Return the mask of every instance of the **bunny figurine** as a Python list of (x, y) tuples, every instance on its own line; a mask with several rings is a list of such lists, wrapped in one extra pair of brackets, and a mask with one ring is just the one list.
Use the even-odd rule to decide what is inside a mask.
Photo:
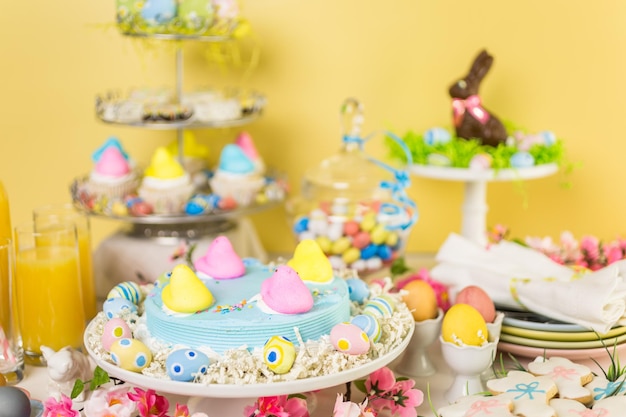
[(507, 140), (507, 133), (501, 121), (482, 106), (478, 91), (481, 82), (489, 70), (493, 62), (493, 58), (486, 50), (482, 50), (474, 61), (467, 75), (453, 84), (449, 89), (449, 93), (453, 100), (453, 119), (457, 137), (468, 139), (472, 138), (479, 139), (484, 145), (495, 146)]

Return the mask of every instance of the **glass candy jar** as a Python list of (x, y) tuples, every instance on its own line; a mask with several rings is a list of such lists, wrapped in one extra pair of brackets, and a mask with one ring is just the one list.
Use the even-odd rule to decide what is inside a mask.
[[(298, 242), (307, 239), (315, 240), (331, 262), (334, 269), (354, 269), (362, 275), (376, 271), (388, 266), (403, 254), (410, 231), (417, 218), (416, 204), (406, 194), (405, 189), (409, 184), (409, 177), (406, 171), (395, 169), (366, 154), (363, 148), (366, 141), (360, 135), (363, 116), (361, 103), (353, 99), (347, 99), (341, 107), (341, 114), (344, 133), (339, 152), (322, 161), (319, 165), (307, 171), (302, 182), (301, 194), (287, 201), (287, 209), (292, 220), (292, 229)], [(387, 137), (405, 144), (400, 139), (388, 132)]]

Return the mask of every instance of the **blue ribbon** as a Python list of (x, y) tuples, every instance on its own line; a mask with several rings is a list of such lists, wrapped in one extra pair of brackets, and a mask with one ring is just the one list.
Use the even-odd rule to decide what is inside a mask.
[[(404, 169), (397, 169), (379, 160), (368, 156), (368, 160), (374, 163), (393, 174), (395, 181), (382, 180), (379, 185), (383, 189), (389, 190), (393, 199), (399, 203), (407, 211), (411, 212), (412, 214), (408, 221), (400, 225), (387, 226), (391, 229), (399, 228), (405, 230), (414, 225), (418, 218), (418, 211), (416, 203), (408, 197), (406, 190), (410, 185), (410, 176), (408, 170)], [(399, 145), (405, 152), (407, 159), (407, 166), (412, 166), (412, 156), (408, 147), (404, 141), (396, 135), (391, 132), (386, 131), (385, 134)], [(371, 134), (364, 139), (357, 136), (343, 135), (343, 143), (357, 143), (360, 149), (363, 149), (363, 145), (375, 135)], [(387, 209), (393, 210), (392, 204), (387, 204)]]

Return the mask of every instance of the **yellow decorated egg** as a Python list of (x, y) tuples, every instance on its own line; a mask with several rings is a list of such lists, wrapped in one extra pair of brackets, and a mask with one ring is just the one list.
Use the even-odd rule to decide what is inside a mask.
[(466, 304), (460, 303), (452, 306), (446, 313), (443, 319), (442, 326), (442, 336), (445, 342), (453, 343), (459, 346), (480, 346), (488, 342), (488, 330), (485, 321), (480, 313), (473, 306)]
[(264, 360), (268, 367), (274, 372), (278, 374), (283, 374), (288, 372), (293, 365), (296, 355), (296, 351), (292, 342), (287, 338), (280, 336), (273, 336), (264, 344), (263, 353)]
[(337, 351), (353, 355), (360, 355), (368, 352), (370, 348), (370, 342), (368, 336), (361, 328), (354, 324), (348, 323), (339, 323), (332, 328), (330, 334), (330, 340)]
[(403, 300), (412, 314), (415, 321), (420, 322), (429, 319), (433, 319), (437, 317), (438, 311), (437, 297), (433, 288), (428, 282), (418, 279), (408, 282), (402, 289), (407, 292), (403, 296)]
[(152, 360), (152, 355), (150, 351), (144, 343), (136, 339), (123, 338), (116, 341), (111, 345), (110, 352), (112, 361), (119, 367), (126, 370), (134, 372), (140, 372), (150, 364)]

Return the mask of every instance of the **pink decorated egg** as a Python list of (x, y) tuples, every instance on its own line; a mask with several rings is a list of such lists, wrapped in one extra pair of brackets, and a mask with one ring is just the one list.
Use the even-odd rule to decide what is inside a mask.
[(104, 326), (101, 342), (104, 349), (108, 352), (115, 341), (124, 338), (132, 338), (132, 333), (127, 323), (122, 318), (117, 317), (109, 320)]
[(471, 285), (463, 288), (456, 296), (455, 303), (461, 303), (470, 305), (476, 309), (487, 323), (492, 323), (496, 316), (496, 312), (494, 303), (488, 294), (481, 288), (475, 285)]
[(333, 327), (330, 333), (330, 340), (337, 351), (353, 355), (360, 355), (368, 352), (370, 348), (370, 342), (366, 333), (359, 326), (349, 323), (339, 323)]

